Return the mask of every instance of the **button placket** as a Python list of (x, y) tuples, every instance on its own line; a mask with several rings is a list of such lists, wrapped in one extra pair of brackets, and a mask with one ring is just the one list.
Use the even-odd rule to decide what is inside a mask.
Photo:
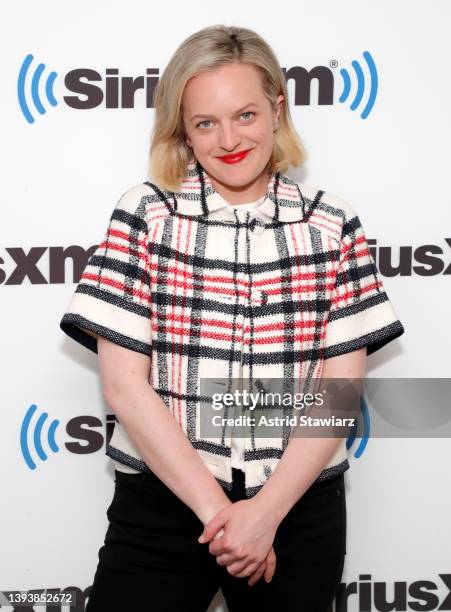
[[(249, 288), (248, 295), (246, 299), (246, 305), (244, 325), (250, 328), (255, 310), (264, 302), (264, 295), (262, 291), (252, 287), (252, 276), (247, 273), (246, 278)], [(252, 261), (252, 254), (253, 234), (259, 233), (264, 230), (264, 226), (260, 226), (258, 217), (251, 212), (246, 219), (246, 242), (249, 241), (250, 245), (250, 249), (245, 252), (246, 271)], [(245, 451), (255, 451), (255, 445), (253, 438), (254, 433), (254, 426), (249, 425), (247, 433), (244, 442)], [(247, 391), (252, 393), (252, 382), (249, 378), (250, 374), (250, 367), (248, 366), (242, 370), (246, 370), (247, 378)], [(248, 336), (249, 342), (243, 346), (243, 354), (245, 349), (250, 353), (252, 349), (250, 344), (251, 340), (249, 331)], [(249, 464), (249, 468), (255, 470), (256, 466), (253, 462)], [(255, 418), (253, 411), (248, 411), (249, 416)]]
[[(246, 229), (249, 219), (249, 211), (234, 209), (235, 219), (241, 224), (244, 224), (244, 227), (240, 227), (236, 263), (246, 262), (246, 240), (243, 234), (245, 235)], [(242, 308), (235, 322), (241, 326), (240, 342), (235, 345), (240, 351), (239, 374), (239, 384), (237, 386), (242, 398), (244, 385), (243, 375), (244, 367), (244, 328), (246, 324), (246, 318), (245, 309)], [(240, 460), (244, 471), (246, 468), (244, 457), (244, 453), (246, 446), (246, 437), (241, 437), (237, 439), (241, 454)], [(247, 271), (237, 272), (238, 290), (241, 291), (243, 286), (239, 281), (248, 281)], [(235, 419), (243, 413), (243, 406), (234, 405), (234, 413)], [(248, 303), (248, 298), (239, 294), (238, 303), (242, 306), (246, 307)], [(241, 436), (246, 436), (243, 432), (241, 427)]]
[[(248, 211), (235, 211), (236, 219), (244, 225), (245, 235), (238, 245), (239, 257), (238, 261), (246, 264), (243, 272), (240, 277), (248, 283), (249, 290), (248, 295), (244, 299), (245, 308), (242, 319), (243, 330), (241, 346), (240, 369), (240, 388), (242, 393), (245, 385), (244, 376), (249, 377), (249, 367), (244, 364), (244, 351), (250, 351), (251, 347), (245, 343), (244, 327), (248, 327), (254, 312), (268, 301), (268, 295), (266, 291), (252, 287), (252, 276), (249, 276), (248, 267), (252, 260), (252, 253), (253, 235), (262, 233), (265, 228), (265, 222), (258, 215)], [(244, 452), (255, 450), (252, 437), (252, 431), (253, 427), (249, 426), (246, 431), (242, 446)], [(249, 468), (257, 469), (263, 476), (262, 482), (266, 481), (270, 473), (270, 466), (265, 465), (264, 470), (252, 462), (251, 464), (244, 462), (244, 469)], [(249, 380), (247, 386), (249, 392), (252, 391)], [(246, 411), (247, 416), (254, 416), (252, 412)], [(248, 248), (249, 240), (251, 248), (249, 253)]]

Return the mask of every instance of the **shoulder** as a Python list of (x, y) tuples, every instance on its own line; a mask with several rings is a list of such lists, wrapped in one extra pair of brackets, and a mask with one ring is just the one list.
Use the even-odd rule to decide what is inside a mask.
[(297, 184), (302, 193), (310, 202), (314, 202), (317, 209), (327, 213), (327, 214), (344, 219), (349, 219), (357, 215), (357, 213), (353, 205), (346, 199), (319, 186), (309, 183), (299, 182)]
[(358, 220), (358, 214), (354, 206), (346, 199), (318, 185), (309, 182), (297, 181), (285, 175), (281, 175), (281, 183), (285, 189), (295, 189), (299, 191), (300, 204), (305, 206), (308, 222), (319, 226), (323, 226), (330, 223), (333, 227), (342, 229), (345, 224), (353, 219)]
[(130, 185), (120, 196), (115, 208), (145, 220), (149, 224), (165, 215), (165, 211), (169, 214), (164, 200), (169, 197), (169, 193), (161, 189), (152, 187), (147, 181)]

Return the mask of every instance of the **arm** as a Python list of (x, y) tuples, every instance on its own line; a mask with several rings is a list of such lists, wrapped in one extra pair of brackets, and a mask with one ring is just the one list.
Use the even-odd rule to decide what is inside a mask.
[[(292, 436), (285, 450), (273, 473), (257, 494), (250, 499), (241, 501), (220, 511), (205, 528), (200, 541), (207, 542), (214, 538), (218, 541), (210, 542), (209, 547), (210, 552), (217, 556), (217, 562), (222, 565), (226, 565), (229, 572), (237, 577), (242, 577), (252, 574), (267, 555), (273, 543), (276, 531), (283, 519), (292, 507), (306, 491), (328, 463), (343, 438), (306, 438)], [(326, 359), (324, 362), (322, 378), (351, 379), (362, 380), (365, 376), (367, 348), (364, 347), (355, 351)], [(225, 529), (225, 535), (218, 539), (214, 536), (221, 527)], [(267, 573), (272, 576), (272, 566)], [(261, 566), (257, 573), (262, 571)]]
[(204, 524), (223, 508), (232, 503), (201, 459), (179, 426), (163, 401), (148, 382), (150, 366), (150, 357), (118, 345), (98, 335), (98, 353), (103, 395), (105, 400), (117, 416), (148, 466), (185, 504), (189, 506)]
[[(313, 438), (292, 437), (289, 442), (275, 470), (263, 487), (255, 496), (261, 504), (265, 512), (273, 513), (278, 524), (316, 479), (332, 457), (343, 438)], [(365, 376), (367, 352), (366, 347), (354, 351), (326, 359), (323, 368), (322, 378), (343, 378), (363, 380)]]
[[(184, 433), (179, 427), (165, 404), (148, 382), (150, 363), (150, 359), (146, 355), (121, 347), (94, 333), (87, 330), (93, 337), (97, 337), (99, 361), (104, 398), (116, 414), (146, 463), (157, 476), (187, 505), (192, 509), (204, 525), (220, 511), (232, 504), (214, 477), (204, 464)], [(250, 577), (250, 585), (254, 584), (265, 570), (267, 566), (263, 561), (260, 572)], [(275, 566), (275, 556), (272, 550), (267, 572)], [(220, 530), (215, 539), (221, 537), (224, 531)]]

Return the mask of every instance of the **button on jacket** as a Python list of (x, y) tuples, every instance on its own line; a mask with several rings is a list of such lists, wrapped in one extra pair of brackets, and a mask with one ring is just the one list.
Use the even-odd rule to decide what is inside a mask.
[[(191, 160), (178, 193), (167, 192), (150, 182), (134, 185), (123, 194), (114, 208), (104, 238), (90, 258), (60, 323), (61, 330), (92, 351), (97, 353), (97, 340), (82, 330), (89, 329), (117, 344), (151, 357), (150, 382), (219, 484), (230, 490), (232, 479), (230, 428), (225, 427), (213, 435), (203, 435), (199, 423), (202, 406), (201, 380), (246, 379), (251, 386), (266, 379), (319, 380), (325, 359), (366, 346), (369, 355), (405, 332), (386, 293), (368, 247), (363, 227), (354, 208), (342, 198), (295, 181), (282, 173), (272, 173), (264, 201), (253, 211), (233, 207), (216, 191), (198, 160)], [(246, 497), (254, 496), (274, 471), (289, 440), (285, 432), (278, 438), (256, 437), (251, 430), (244, 440), (244, 464)], [(105, 454), (128, 470), (150, 471), (118, 420)], [(323, 480), (344, 472), (349, 466), (344, 438), (317, 480)]]

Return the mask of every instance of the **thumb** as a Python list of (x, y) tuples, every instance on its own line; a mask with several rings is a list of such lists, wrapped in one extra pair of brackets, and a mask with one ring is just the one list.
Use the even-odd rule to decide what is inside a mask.
[(202, 533), (198, 539), (199, 543), (204, 543), (210, 541), (225, 524), (227, 519), (224, 511), (220, 511), (217, 515), (206, 524)]

